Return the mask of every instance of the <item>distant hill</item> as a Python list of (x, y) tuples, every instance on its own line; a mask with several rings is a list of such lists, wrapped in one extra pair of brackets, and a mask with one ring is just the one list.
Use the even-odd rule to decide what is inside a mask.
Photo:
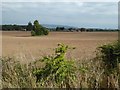
[(54, 28), (59, 27), (72, 28), (78, 28), (76, 27), (64, 25), (59, 25), (47, 24), (43, 24), (41, 25), (47, 28)]

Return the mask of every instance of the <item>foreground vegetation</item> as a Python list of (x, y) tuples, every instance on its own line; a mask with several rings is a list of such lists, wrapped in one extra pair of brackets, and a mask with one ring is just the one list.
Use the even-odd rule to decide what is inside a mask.
[(15, 58), (6, 57), (2, 58), (1, 57), (2, 63), (2, 77), (3, 75), (2, 82), (3, 88), (28, 88), (57, 88), (55, 87), (62, 88), (120, 88), (120, 78), (119, 74), (120, 70), (119, 68), (120, 58), (120, 42), (116, 42), (111, 44), (100, 46), (96, 51), (96, 57), (91, 59), (78, 60), (74, 59), (68, 60), (65, 56), (68, 50), (71, 49), (76, 49), (59, 43), (58, 48), (55, 49), (55, 54), (54, 54), (50, 56), (46, 56), (41, 59), (35, 61), (28, 64), (23, 64), (19, 62), (21, 60), (15, 60)]

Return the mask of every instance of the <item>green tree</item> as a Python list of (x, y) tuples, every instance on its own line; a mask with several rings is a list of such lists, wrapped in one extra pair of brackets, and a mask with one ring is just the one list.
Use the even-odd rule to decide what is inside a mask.
[(14, 30), (16, 30), (20, 31), (22, 28), (18, 25), (14, 24), (13, 27)]
[(85, 28), (81, 28), (80, 31), (82, 32), (86, 30)]
[(48, 35), (49, 31), (48, 33), (48, 30), (41, 25), (39, 24), (38, 20), (35, 20), (34, 22), (33, 31), (31, 31), (31, 35), (33, 32), (34, 35), (32, 36), (38, 35), (36, 36), (41, 35)]
[(26, 29), (28, 31), (32, 31), (33, 29), (32, 23), (30, 22), (29, 22)]

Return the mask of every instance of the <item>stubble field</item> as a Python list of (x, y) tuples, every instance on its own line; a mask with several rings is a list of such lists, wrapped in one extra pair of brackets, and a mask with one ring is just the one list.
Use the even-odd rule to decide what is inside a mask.
[(52, 54), (54, 53), (54, 48), (56, 48), (58, 43), (63, 43), (72, 47), (76, 47), (76, 49), (74, 50), (70, 50), (67, 55), (68, 58), (73, 58), (77, 59), (90, 58), (94, 57), (96, 48), (101, 45), (112, 42), (118, 39), (118, 33), (116, 32), (50, 32), (48, 36), (38, 36), (32, 37), (30, 32), (20, 31), (3, 31), (2, 34), (2, 56), (12, 56), (24, 58), (23, 60), (26, 62), (29, 61), (34, 60), (42, 56)]

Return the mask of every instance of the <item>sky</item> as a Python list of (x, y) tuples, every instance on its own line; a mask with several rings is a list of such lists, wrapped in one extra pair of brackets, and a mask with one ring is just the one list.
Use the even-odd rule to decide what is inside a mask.
[(79, 27), (94, 28), (118, 28), (118, 3), (116, 2), (2, 2), (2, 24), (28, 24), (29, 21), (34, 22), (34, 20), (38, 20), (41, 24), (47, 24), (64, 25)]

